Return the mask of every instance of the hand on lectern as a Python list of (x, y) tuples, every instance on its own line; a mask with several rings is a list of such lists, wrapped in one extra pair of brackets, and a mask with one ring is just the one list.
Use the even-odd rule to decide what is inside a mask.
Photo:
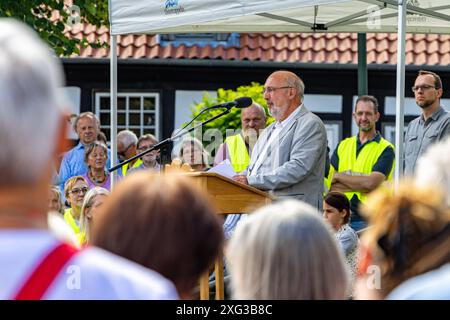
[(243, 184), (248, 185), (248, 181), (246, 176), (244, 175), (237, 175), (232, 177), (233, 180), (239, 182)]

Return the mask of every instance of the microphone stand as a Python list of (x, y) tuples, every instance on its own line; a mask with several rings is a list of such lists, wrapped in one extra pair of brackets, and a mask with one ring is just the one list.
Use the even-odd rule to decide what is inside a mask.
[(135, 160), (152, 151), (156, 149), (160, 149), (160, 148), (169, 144), (175, 140), (179, 138), (212, 121), (231, 112), (231, 107), (227, 107), (227, 109), (215, 116), (189, 129), (184, 131), (183, 130), (174, 136), (166, 139), (153, 146), (146, 150), (134, 156), (115, 166), (108, 169), (109, 172), (112, 172), (123, 166), (128, 163)]

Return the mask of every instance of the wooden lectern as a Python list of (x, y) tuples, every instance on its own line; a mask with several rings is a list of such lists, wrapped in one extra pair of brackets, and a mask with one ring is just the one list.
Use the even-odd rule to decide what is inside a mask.
[[(247, 213), (257, 208), (271, 203), (274, 199), (274, 197), (265, 192), (257, 189), (237, 182), (233, 180), (215, 173), (201, 172), (188, 172), (183, 174), (191, 179), (198, 186), (207, 193), (215, 206), (216, 213), (219, 214)], [(223, 262), (223, 255), (221, 254), (217, 259), (215, 264), (216, 286), (216, 300), (224, 300), (224, 285)], [(209, 274), (207, 273), (200, 278), (200, 300), (209, 300)]]

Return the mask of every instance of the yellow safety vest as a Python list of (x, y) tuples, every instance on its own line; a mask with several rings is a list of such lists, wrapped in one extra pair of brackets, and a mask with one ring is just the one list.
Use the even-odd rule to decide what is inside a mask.
[(232, 166), (236, 172), (240, 172), (244, 170), (249, 164), (250, 158), (246, 145), (243, 138), (241, 134), (228, 137), (225, 141), (227, 146), (228, 152)]
[[(339, 165), (338, 172), (347, 173), (351, 175), (367, 176), (371, 174), (373, 167), (383, 152), (387, 147), (391, 146), (395, 152), (394, 146), (388, 141), (381, 137), (379, 142), (374, 140), (369, 142), (362, 148), (357, 157), (356, 158), (357, 136), (353, 136), (344, 140), (339, 144), (337, 154), (339, 158)], [(365, 202), (367, 195), (366, 193), (356, 192), (345, 192), (346, 196), (350, 201), (355, 194), (361, 202)], [(393, 159), (393, 164), (387, 180), (391, 182), (394, 169), (395, 161)], [(330, 168), (330, 178), (332, 176), (334, 169), (331, 165)]]
[[(129, 164), (130, 163), (128, 163), (123, 166), (122, 167), (122, 176), (125, 177), (128, 170)], [(140, 158), (133, 164), (132, 168), (135, 168), (142, 164), (142, 160)]]
[(64, 217), (65, 220), (72, 229), (76, 235), (77, 234), (81, 231), (80, 230), (79, 227), (76, 222), (72, 214), (72, 208), (69, 208), (65, 210)]
[(81, 247), (85, 245), (86, 245), (86, 236), (85, 232), (81, 232), (77, 234), (76, 233), (76, 238), (78, 242), (78, 245)]

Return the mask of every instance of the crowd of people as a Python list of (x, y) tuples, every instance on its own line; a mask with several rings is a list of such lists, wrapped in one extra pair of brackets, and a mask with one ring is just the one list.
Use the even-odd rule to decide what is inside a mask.
[[(325, 126), (320, 118), (308, 110), (304, 104), (305, 83), (294, 72), (277, 70), (267, 77), (263, 93), (270, 115), (276, 120), (266, 128), (267, 114), (257, 102), (241, 111), (242, 132), (227, 138), (215, 155), (214, 164), (229, 160), (236, 173), (234, 183), (248, 185), (272, 194), (276, 201), (253, 212), (235, 212), (222, 219), (217, 215), (212, 200), (185, 177), (175, 174), (162, 174), (159, 150), (154, 150), (122, 166), (118, 174), (118, 184), (112, 188), (109, 170), (111, 154), (106, 141), (102, 141), (99, 121), (95, 114), (87, 111), (78, 115), (72, 125), (80, 142), (67, 152), (67, 116), (58, 89), (63, 83), (64, 76), (60, 62), (50, 54), (51, 50), (27, 26), (9, 19), (0, 19), (0, 137), (4, 151), (0, 159), (0, 259), (9, 262), (0, 266), (0, 299), (196, 299), (199, 276), (210, 273), (214, 260), (225, 252), (225, 275), (231, 279), (226, 289), (234, 299), (450, 299), (450, 115), (439, 102), (444, 89), (439, 74), (420, 70), (412, 89), (423, 114), (409, 124), (405, 137), (405, 180), (399, 181), (395, 191), (391, 181), (397, 151), (375, 128), (380, 116), (377, 98), (369, 95), (358, 97), (352, 116), (359, 129), (357, 135), (344, 139), (329, 155)], [(156, 145), (159, 141), (149, 133), (138, 138), (132, 131), (124, 130), (117, 134), (117, 153), (121, 162), (130, 159)], [(189, 137), (183, 140), (177, 157), (196, 171), (207, 171), (213, 160), (199, 139)], [(34, 156), (30, 163), (29, 150), (18, 149), (17, 145), (29, 145)]]

